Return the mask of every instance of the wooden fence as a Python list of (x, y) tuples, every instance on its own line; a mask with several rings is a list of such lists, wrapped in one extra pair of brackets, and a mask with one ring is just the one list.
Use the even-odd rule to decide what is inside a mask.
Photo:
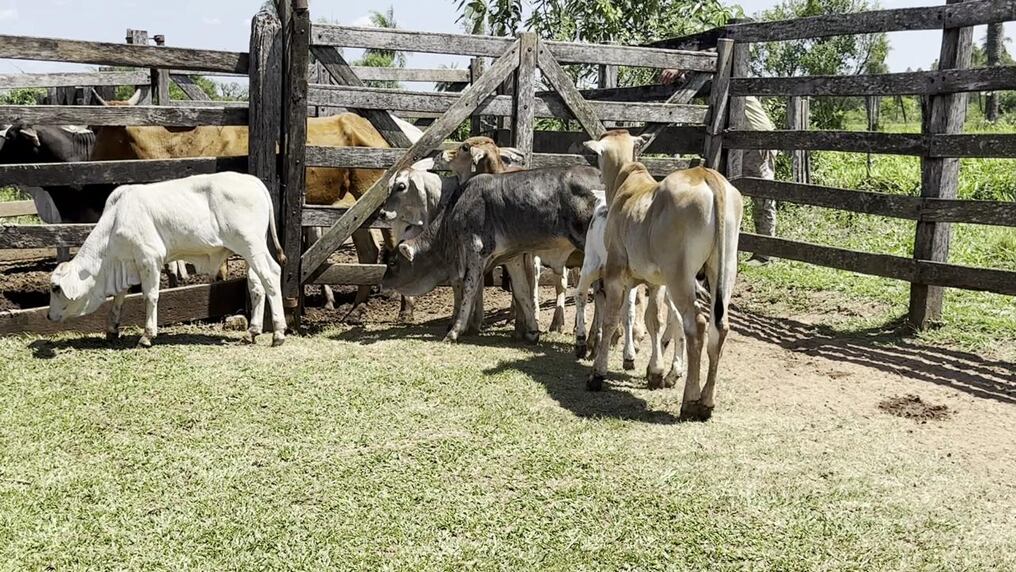
[[(970, 69), (973, 26), (1016, 19), (1016, 2), (1008, 0), (949, 1), (947, 5), (806, 18), (785, 21), (737, 23), (705, 34), (656, 42), (657, 46), (703, 48), (723, 37), (734, 41), (733, 68), (730, 84), (732, 123), (723, 135), (724, 146), (733, 149), (820, 150), (921, 156), (922, 180), (920, 197), (900, 196), (741, 177), (740, 152), (731, 151), (727, 172), (743, 194), (759, 199), (770, 199), (916, 221), (913, 258), (861, 252), (748, 233), (741, 234), (741, 250), (911, 282), (909, 323), (921, 329), (941, 320), (943, 287), (952, 287), (1016, 295), (1016, 272), (961, 266), (948, 263), (951, 222), (1016, 227), (1016, 202), (956, 200), (960, 157), (1016, 157), (1016, 134), (963, 134), (967, 92), (1016, 89), (1016, 66)], [(750, 44), (849, 34), (942, 29), (939, 70), (850, 76), (774, 78), (747, 77)], [(744, 95), (799, 97), (917, 95), (928, 97), (928, 112), (921, 134), (792, 130), (765, 132), (746, 130), (743, 124)]]
[[(287, 64), (289, 70), (283, 117), (288, 121), (286, 157), (283, 167), (284, 203), (283, 240), (290, 263), (285, 272), (283, 289), (288, 308), (299, 308), (304, 283), (378, 284), (385, 268), (376, 264), (328, 264), (328, 257), (359, 228), (383, 226), (372, 215), (386, 198), (389, 177), (439, 148), (448, 136), (470, 118), (475, 133), (483, 116), (495, 118), (504, 129), (495, 132), (499, 140), (521, 149), (528, 167), (595, 164), (594, 156), (569, 152), (560, 145), (599, 136), (605, 131), (604, 121), (639, 122), (658, 134), (675, 124), (696, 130), (698, 146), (691, 151), (699, 154), (723, 125), (710, 117), (709, 106), (688, 104), (709, 77), (730, 57), (695, 51), (544, 41), (529, 33), (512, 38), (430, 33), (311, 24), (306, 4), (298, 2), (289, 20)], [(441, 93), (367, 87), (362, 76), (344, 60), (338, 48), (375, 48), (460, 55), (474, 58), (468, 77), (456, 74), (452, 79), (463, 80), (460, 93)], [(301, 125), (306, 105), (353, 110), (370, 120), (392, 147), (387, 149), (306, 147)], [(349, 209), (303, 206), (303, 166), (386, 169), (384, 175)], [(693, 86), (661, 87), (663, 102), (633, 101), (611, 85), (615, 65), (657, 68), (680, 68), (694, 71)], [(413, 145), (397, 127), (388, 113), (430, 113), (437, 118)], [(600, 65), (602, 92), (580, 92), (561, 65), (592, 64)], [(550, 135), (534, 130), (535, 118), (560, 118), (578, 122), (584, 131)], [(305, 84), (297, 70), (306, 69), (305, 53), (312, 54), (330, 79), (327, 83)], [(645, 159), (651, 171), (661, 175), (689, 165), (687, 161), (671, 158)], [(328, 226), (321, 239), (303, 252), (298, 229), (307, 226)], [(713, 82), (713, 99), (721, 110), (726, 99), (726, 81)], [(538, 72), (551, 91), (537, 91)], [(481, 73), (478, 58), (492, 58), (492, 63)], [(396, 79), (394, 75), (374, 71), (370, 78)], [(666, 136), (659, 138), (675, 150), (680, 145)], [(718, 161), (719, 137), (714, 137), (714, 163)], [(413, 78), (432, 77), (414, 73)]]

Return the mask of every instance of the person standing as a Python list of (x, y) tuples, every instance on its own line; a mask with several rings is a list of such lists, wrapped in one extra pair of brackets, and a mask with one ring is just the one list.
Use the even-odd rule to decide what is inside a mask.
[[(776, 150), (748, 149), (743, 151), (742, 160), (742, 176), (774, 180), (775, 176), (775, 161), (777, 154)], [(774, 237), (776, 224), (776, 204), (774, 199), (754, 199), (753, 222), (757, 234)], [(745, 127), (750, 130), (765, 131), (773, 131), (775, 127), (758, 98), (753, 96), (744, 97), (745, 102), (744, 113)], [(660, 76), (660, 81), (664, 84), (672, 84), (683, 78), (684, 74), (681, 70), (665, 69)], [(749, 261), (750, 264), (761, 265), (769, 262), (769, 258), (755, 253)]]

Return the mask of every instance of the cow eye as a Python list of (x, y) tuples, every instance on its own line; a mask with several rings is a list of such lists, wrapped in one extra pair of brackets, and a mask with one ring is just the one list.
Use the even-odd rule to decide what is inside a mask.
[(55, 284), (51, 286), (51, 291), (58, 294), (61, 292), (61, 288), (59, 284)]
[(397, 182), (394, 186), (394, 191), (399, 192), (406, 190), (406, 187), (405, 183), (401, 182)]

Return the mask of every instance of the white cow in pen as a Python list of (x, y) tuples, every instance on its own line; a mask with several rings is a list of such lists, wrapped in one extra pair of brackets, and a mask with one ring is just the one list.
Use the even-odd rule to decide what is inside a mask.
[(270, 305), (274, 330), (273, 347), (283, 343), (286, 329), (281, 296), (281, 269), (267, 247), (265, 237), (269, 233), (280, 262), (286, 263), (276, 231), (271, 198), (265, 185), (256, 177), (244, 174), (225, 172), (144, 185), (123, 185), (110, 195), (98, 222), (74, 258), (58, 266), (52, 274), (49, 319), (57, 321), (94, 312), (111, 295), (113, 302), (107, 326), (107, 337), (118, 338), (123, 301), (130, 286), (140, 284), (146, 304), (146, 323), (138, 346), (149, 347), (156, 336), (160, 269), (167, 260), (182, 260), (194, 265), (199, 273), (213, 273), (233, 253), (240, 255), (249, 265), (248, 278), (252, 307), (248, 342), (262, 331), (266, 292)]

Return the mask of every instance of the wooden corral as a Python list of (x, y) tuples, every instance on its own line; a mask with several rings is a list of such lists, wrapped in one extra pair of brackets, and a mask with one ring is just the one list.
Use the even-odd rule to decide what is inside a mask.
[[(1016, 158), (1016, 134), (962, 134), (968, 92), (1016, 89), (1016, 69), (1012, 66), (970, 69), (973, 26), (1016, 20), (1016, 3), (1011, 0), (948, 1), (947, 5), (812, 17), (785, 21), (737, 23), (699, 35), (656, 42), (653, 46), (704, 49), (723, 37), (734, 41), (732, 78), (730, 82), (731, 118), (743, 118), (743, 95), (792, 97), (921, 95), (927, 98), (929, 110), (921, 134), (830, 131), (807, 131), (807, 121), (798, 118), (788, 131), (751, 132), (735, 122), (723, 135), (724, 146), (730, 149), (820, 150), (921, 156), (923, 181), (919, 198), (742, 177), (738, 152), (731, 150), (727, 173), (743, 195), (916, 221), (913, 258), (855, 251), (742, 232), (740, 250), (911, 282), (909, 323), (920, 330), (941, 320), (944, 286), (1016, 295), (1016, 272), (978, 268), (949, 264), (950, 222), (1016, 227), (1016, 202), (956, 200), (960, 157)], [(834, 77), (757, 78), (747, 76), (750, 44), (837, 35), (936, 29), (943, 30), (938, 70)], [(795, 180), (806, 180), (806, 163), (795, 153)]]
[[(135, 67), (139, 71), (0, 76), (0, 88), (136, 85), (153, 104), (133, 107), (39, 106), (0, 106), (0, 124), (24, 117), (39, 123), (102, 125), (250, 125), (249, 157), (235, 157), (0, 166), (0, 183), (32, 185), (145, 182), (224, 170), (246, 170), (261, 177), (272, 192), (278, 214), (281, 238), (289, 261), (283, 272), (283, 293), (289, 316), (299, 319), (305, 284), (377, 285), (385, 267), (375, 264), (328, 264), (329, 256), (359, 228), (384, 228), (374, 215), (386, 198), (390, 176), (440, 148), (462, 124), (523, 151), (528, 167), (595, 164), (595, 157), (579, 152), (581, 142), (618, 124), (653, 137), (643, 162), (660, 177), (697, 161), (726, 170), (744, 195), (917, 221), (913, 258), (859, 252), (742, 232), (741, 250), (912, 282), (910, 322), (923, 328), (940, 318), (943, 286), (1016, 294), (1016, 273), (948, 264), (951, 222), (1016, 226), (1016, 206), (1012, 203), (956, 200), (958, 157), (1016, 157), (1016, 135), (962, 135), (965, 92), (1016, 88), (1016, 71), (1009, 67), (969, 70), (971, 26), (1014, 19), (1014, 0), (980, 0), (937, 6), (771, 22), (736, 23), (691, 37), (673, 39), (642, 47), (546, 41), (528, 33), (512, 38), (433, 33), (313, 24), (307, 0), (278, 0), (278, 11), (262, 11), (253, 18), (249, 52), (208, 51), (145, 45), (146, 34), (132, 30), (130, 45), (9, 36), (0, 37), (0, 57)], [(915, 29), (943, 29), (939, 71), (819, 78), (751, 78), (747, 72), (748, 49), (753, 42)], [(916, 155), (923, 157), (922, 196), (902, 197), (808, 185), (807, 149)], [(901, 95), (927, 95), (931, 112), (922, 134), (807, 131), (807, 97)], [(379, 169), (385, 173), (352, 207), (304, 206), (307, 166)], [(306, 117), (351, 110), (372, 121), (391, 149), (307, 147)], [(351, 67), (339, 48), (368, 48), (457, 55), (471, 58), (468, 69), (395, 69)], [(77, 247), (88, 232), (88, 225), (10, 225), (0, 227), (0, 248)], [(768, 132), (746, 131), (739, 121), (747, 95), (794, 97), (791, 130)], [(740, 149), (795, 150), (795, 183), (740, 177)], [(207, 101), (187, 74), (196, 72), (250, 77), (250, 101), (246, 105)], [(689, 70), (682, 84), (617, 87), (617, 66)], [(366, 81), (450, 82), (453, 91), (431, 92), (369, 87)], [(597, 65), (599, 87), (579, 90), (563, 65)], [(411, 145), (388, 112), (428, 126), (420, 141)], [(230, 304), (206, 304), (179, 320), (210, 318)], [(536, 128), (542, 118), (554, 118), (581, 131), (549, 131)], [(304, 250), (303, 229), (329, 227), (319, 241)], [(175, 82), (192, 100), (169, 102), (168, 82)], [(34, 321), (5, 314), (0, 323), (28, 325)], [(214, 286), (201, 286), (196, 300), (211, 300)], [(4, 206), (4, 216), (25, 212), (25, 205)]]

